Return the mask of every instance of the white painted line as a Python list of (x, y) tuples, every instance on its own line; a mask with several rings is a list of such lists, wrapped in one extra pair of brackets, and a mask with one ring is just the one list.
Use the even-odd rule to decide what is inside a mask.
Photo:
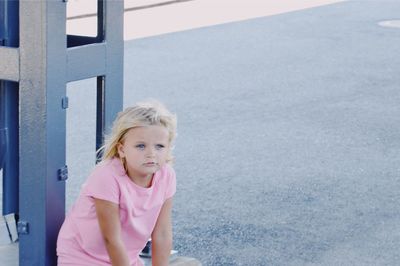
[(340, 2), (340, 0), (257, 0), (197, 0), (166, 6), (161, 6), (156, 8), (140, 10), (125, 13), (125, 26), (124, 35), (126, 40), (179, 31), (243, 20), (259, 17), (268, 16), (298, 10), (324, 5)]
[[(203, 27), (220, 24), (279, 14), (299, 10), (346, 1), (347, 0), (238, 0), (193, 0), (178, 3), (125, 12), (124, 19), (124, 39), (128, 40)], [(89, 18), (76, 19), (67, 21), (67, 33), (72, 34), (93, 36), (96, 32), (96, 17), (87, 17)], [(81, 15), (84, 9), (83, 3), (90, 0), (74, 0), (68, 7), (68, 16)], [(170, 1), (166, 0), (138, 1), (140, 0), (125, 0), (125, 9), (143, 6), (143, 4), (157, 4)], [(83, 4), (79, 9), (76, 5), (78, 4)], [(93, 3), (92, 7), (87, 10), (93, 10)]]
[(388, 20), (386, 21), (382, 21), (377, 24), (381, 26), (383, 27), (398, 28), (400, 28), (400, 20)]

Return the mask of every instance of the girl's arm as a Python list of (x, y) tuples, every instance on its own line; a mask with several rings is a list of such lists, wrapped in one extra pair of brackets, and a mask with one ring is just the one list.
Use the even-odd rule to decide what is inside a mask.
[(168, 265), (170, 254), (172, 247), (172, 229), (171, 218), (172, 202), (172, 198), (168, 198), (164, 203), (161, 210), (154, 229), (152, 233), (152, 266), (161, 266)]
[(95, 199), (95, 206), (98, 220), (100, 228), (111, 262), (113, 266), (128, 266), (130, 265), (128, 256), (126, 252), (124, 244), (121, 237), (121, 227), (119, 215), (119, 206), (116, 204), (105, 200)]

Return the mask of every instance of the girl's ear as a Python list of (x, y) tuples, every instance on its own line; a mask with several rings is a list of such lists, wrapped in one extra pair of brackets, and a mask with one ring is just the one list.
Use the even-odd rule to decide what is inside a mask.
[(118, 151), (119, 158), (123, 158), (125, 157), (124, 153), (124, 149), (123, 145), (119, 142), (118, 141), (117, 148), (117, 153)]

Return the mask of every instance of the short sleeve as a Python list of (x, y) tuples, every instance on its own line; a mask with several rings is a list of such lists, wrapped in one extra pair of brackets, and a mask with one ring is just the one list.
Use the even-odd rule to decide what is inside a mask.
[(176, 191), (176, 174), (173, 168), (171, 167), (167, 167), (167, 187), (165, 197), (167, 199), (173, 197)]
[(95, 170), (89, 178), (85, 185), (85, 191), (86, 196), (93, 197), (97, 199), (106, 200), (114, 203), (119, 205), (120, 191), (119, 186), (117, 181), (114, 175), (107, 170), (97, 169), (97, 171)]

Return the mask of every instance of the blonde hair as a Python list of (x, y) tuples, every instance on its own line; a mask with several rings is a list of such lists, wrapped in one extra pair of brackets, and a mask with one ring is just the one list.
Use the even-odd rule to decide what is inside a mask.
[(152, 99), (151, 101), (141, 102), (120, 112), (114, 122), (110, 134), (106, 136), (104, 145), (97, 151), (101, 161), (103, 161), (115, 157), (119, 157), (117, 145), (123, 140), (126, 133), (132, 128), (156, 125), (165, 127), (169, 133), (169, 143), (171, 148), (167, 157), (167, 162), (170, 163), (173, 161), (172, 150), (172, 144), (176, 136), (176, 115), (167, 110), (165, 106), (159, 102)]

